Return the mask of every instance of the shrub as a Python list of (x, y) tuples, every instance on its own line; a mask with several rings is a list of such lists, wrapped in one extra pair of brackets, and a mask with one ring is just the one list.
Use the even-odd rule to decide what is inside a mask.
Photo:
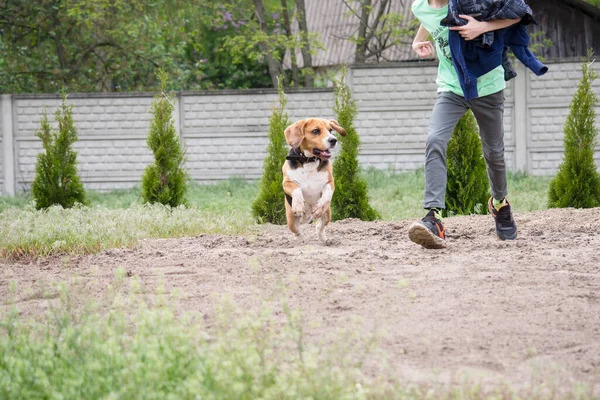
[(260, 185), (259, 193), (252, 205), (252, 215), (259, 223), (285, 224), (286, 220), (285, 207), (284, 203), (285, 195), (282, 183), (283, 179), (282, 168), (288, 152), (288, 148), (283, 131), (290, 125), (288, 114), (285, 111), (287, 100), (283, 90), (282, 79), (279, 79), (278, 88), (279, 103), (273, 110), (269, 123), (267, 154), (264, 160), (263, 167), (263, 173)]
[(163, 70), (159, 70), (158, 76), (161, 82), (161, 92), (156, 95), (151, 107), (153, 118), (151, 122), (147, 143), (154, 155), (155, 162), (146, 167), (142, 180), (142, 197), (146, 203), (158, 203), (175, 207), (185, 203), (185, 195), (187, 191), (187, 184), (188, 176), (183, 167), (185, 153), (182, 149), (172, 116), (174, 105), (172, 97), (165, 93), (167, 81), (167, 73)]
[(58, 130), (53, 132), (49, 123), (45, 109), (42, 117), (40, 130), (35, 133), (42, 141), (45, 152), (37, 154), (36, 173), (32, 186), (32, 193), (37, 209), (44, 209), (54, 205), (60, 205), (64, 208), (69, 208), (78, 203), (84, 204), (88, 203), (85, 191), (77, 172), (77, 152), (72, 149), (72, 145), (79, 139), (73, 119), (73, 106), (66, 106), (67, 93), (63, 91), (61, 107), (55, 111), (55, 117), (58, 124)]
[(598, 132), (595, 123), (595, 112), (594, 108), (599, 101), (592, 89), (592, 83), (597, 76), (588, 60), (593, 55), (590, 51), (588, 59), (582, 65), (583, 76), (581, 81), (570, 105), (570, 112), (564, 125), (564, 159), (560, 166), (556, 177), (551, 181), (548, 194), (549, 200), (549, 207), (565, 207), (588, 208), (600, 206), (600, 179), (594, 159), (594, 151)]
[(451, 215), (455, 214), (462, 215), (468, 215), (474, 213), (487, 213), (486, 203), (489, 197), (489, 184), (485, 160), (484, 160), (476, 121), (472, 112), (468, 111), (460, 120), (454, 130), (447, 149), (447, 174), (446, 205), (445, 215)]
[(380, 218), (380, 214), (369, 204), (366, 181), (361, 177), (358, 156), (361, 143), (357, 132), (354, 126), (354, 120), (358, 113), (358, 108), (345, 81), (346, 68), (344, 65), (340, 79), (336, 81), (334, 89), (335, 97), (335, 104), (334, 111), (340, 126), (346, 130), (347, 136), (340, 138), (341, 148), (333, 163), (333, 174), (335, 178), (335, 189), (332, 200), (332, 220), (338, 220), (349, 218), (356, 218), (367, 221), (371, 221)]

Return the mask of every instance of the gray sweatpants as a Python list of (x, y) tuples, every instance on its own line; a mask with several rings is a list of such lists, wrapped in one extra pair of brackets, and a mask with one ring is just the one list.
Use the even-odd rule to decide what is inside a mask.
[(507, 190), (506, 169), (504, 155), (504, 131), (503, 127), (504, 97), (503, 90), (496, 93), (469, 101), (460, 96), (450, 92), (440, 92), (436, 103), (434, 107), (426, 142), (425, 183), (424, 208), (445, 208), (445, 196), (447, 179), (446, 153), (448, 144), (455, 126), (468, 109), (472, 110), (479, 126), (483, 152), (487, 165), (487, 170), (493, 197), (500, 200), (506, 196)]

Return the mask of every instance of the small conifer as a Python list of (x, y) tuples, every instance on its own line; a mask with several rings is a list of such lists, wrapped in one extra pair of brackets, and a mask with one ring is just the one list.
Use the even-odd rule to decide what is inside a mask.
[(335, 189), (332, 200), (332, 220), (338, 220), (349, 218), (355, 218), (367, 221), (371, 221), (380, 218), (380, 214), (369, 204), (366, 181), (360, 175), (361, 170), (358, 160), (358, 156), (361, 144), (359, 136), (354, 126), (354, 120), (358, 113), (358, 108), (345, 81), (347, 69), (343, 66), (340, 78), (335, 83), (334, 89), (335, 99), (334, 111), (340, 126), (345, 129), (347, 136), (340, 138), (341, 146), (339, 153), (335, 158), (333, 165), (333, 173), (335, 180)]
[(285, 195), (282, 184), (283, 180), (282, 167), (285, 162), (288, 151), (288, 147), (284, 135), (284, 131), (290, 124), (288, 115), (285, 111), (285, 107), (287, 103), (287, 98), (283, 90), (283, 80), (279, 78), (278, 87), (278, 96), (279, 100), (278, 105), (274, 107), (269, 122), (267, 154), (264, 160), (263, 167), (263, 174), (261, 179), (259, 193), (252, 205), (252, 215), (259, 223), (286, 224), (285, 203)]
[(570, 111), (564, 126), (564, 159), (560, 166), (556, 177), (551, 181), (548, 194), (550, 207), (554, 208), (565, 207), (588, 208), (600, 206), (600, 177), (594, 159), (594, 153), (598, 131), (595, 125), (595, 107), (598, 103), (598, 99), (592, 88), (592, 83), (598, 77), (589, 60), (593, 54), (590, 50), (588, 58), (582, 65), (583, 76), (570, 105)]
[(181, 146), (172, 115), (174, 108), (174, 100), (165, 91), (167, 80), (167, 73), (163, 70), (159, 70), (158, 77), (161, 83), (161, 92), (156, 95), (151, 107), (152, 118), (147, 143), (154, 155), (154, 162), (146, 167), (142, 180), (142, 197), (146, 203), (159, 203), (173, 207), (185, 204), (185, 195), (187, 191), (188, 174), (183, 168), (185, 153)]
[(78, 134), (73, 119), (73, 106), (67, 106), (67, 94), (63, 90), (61, 107), (55, 111), (55, 117), (58, 124), (58, 131), (52, 131), (45, 109), (42, 117), (40, 130), (35, 133), (42, 141), (45, 152), (37, 154), (36, 175), (32, 185), (32, 193), (37, 209), (43, 209), (55, 205), (60, 205), (64, 208), (69, 208), (79, 203), (84, 205), (88, 204), (86, 193), (77, 171), (77, 152), (72, 149), (72, 145), (78, 140)]
[(485, 160), (484, 160), (476, 121), (470, 109), (460, 120), (454, 130), (447, 149), (447, 173), (446, 206), (445, 215), (469, 215), (475, 213), (487, 213), (486, 205), (489, 198), (489, 184)]

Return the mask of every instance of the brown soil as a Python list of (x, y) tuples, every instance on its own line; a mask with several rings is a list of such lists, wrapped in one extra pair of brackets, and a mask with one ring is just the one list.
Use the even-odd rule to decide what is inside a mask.
[[(263, 300), (285, 295), (293, 306), (303, 312), (309, 338), (318, 338), (339, 328), (347, 328), (355, 316), (361, 317), (360, 327), (366, 332), (379, 331), (383, 336), (381, 345), (401, 379), (413, 382), (450, 381), (462, 373), (488, 381), (528, 385), (539, 380), (563, 388), (571, 388), (575, 382), (585, 382), (600, 393), (600, 210), (559, 209), (516, 215), (520, 237), (514, 242), (501, 242), (496, 238), (490, 216), (453, 217), (445, 220), (449, 246), (443, 250), (426, 250), (408, 241), (406, 231), (411, 221), (393, 222), (365, 222), (349, 220), (331, 224), (328, 229), (329, 246), (319, 245), (311, 227), (303, 226), (306, 238), (305, 243), (297, 243), (283, 226), (262, 226), (257, 234), (247, 237), (208, 235), (191, 238), (142, 241), (137, 249), (119, 249), (88, 256), (52, 257), (25, 263), (0, 263), (0, 299), (6, 304), (12, 296), (24, 313), (38, 313), (54, 301), (45, 290), (62, 281), (76, 282), (87, 296), (98, 296), (113, 282), (118, 268), (137, 278), (148, 292), (161, 285), (168, 291), (179, 289), (181, 310), (201, 312), (209, 321), (217, 298), (227, 292), (240, 308), (257, 308)], [(16, 282), (17, 294), (9, 295), (10, 281)]]

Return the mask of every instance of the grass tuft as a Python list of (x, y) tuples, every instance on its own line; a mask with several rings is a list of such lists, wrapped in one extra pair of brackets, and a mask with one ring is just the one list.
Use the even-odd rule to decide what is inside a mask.
[[(27, 195), (12, 198), (0, 197), (0, 257), (11, 258), (44, 256), (53, 253), (92, 253), (111, 248), (135, 246), (139, 239), (193, 236), (200, 234), (222, 234), (241, 235), (257, 228), (251, 213), (251, 204), (258, 191), (258, 183), (249, 183), (241, 179), (232, 179), (213, 185), (193, 185), (188, 194), (189, 208), (180, 207), (172, 209), (161, 205), (141, 205), (140, 188), (102, 193), (88, 192), (92, 206), (65, 210), (57, 206), (44, 211), (36, 211)], [(424, 185), (424, 174), (423, 169), (401, 174), (367, 168), (363, 173), (368, 185), (371, 204), (380, 212), (384, 220), (401, 220), (421, 218), (423, 214), (422, 204)], [(534, 177), (522, 174), (509, 174), (509, 198), (516, 212), (525, 212), (541, 210), (547, 208), (547, 189), (550, 177)]]

